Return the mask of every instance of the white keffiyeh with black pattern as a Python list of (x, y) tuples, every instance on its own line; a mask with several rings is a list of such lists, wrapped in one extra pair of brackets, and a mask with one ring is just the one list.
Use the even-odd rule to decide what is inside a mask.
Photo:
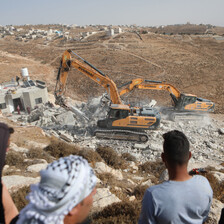
[(60, 159), (48, 165), (48, 167), (40, 172), (41, 180), (39, 184), (33, 185), (31, 187), (31, 193), (26, 197), (30, 202), (21, 212), (17, 224), (63, 224), (64, 217), (77, 205), (92, 192), (96, 184), (96, 177), (92, 169), (86, 160), (79, 156), (70, 155), (69, 157), (60, 158)]

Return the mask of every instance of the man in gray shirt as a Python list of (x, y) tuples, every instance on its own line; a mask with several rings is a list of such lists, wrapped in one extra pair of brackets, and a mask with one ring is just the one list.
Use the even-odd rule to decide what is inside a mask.
[(199, 175), (191, 176), (188, 173), (187, 168), (188, 162), (191, 157), (191, 153), (189, 150), (189, 142), (186, 136), (180, 131), (175, 130), (164, 134), (163, 136), (164, 140), (162, 158), (168, 171), (169, 177), (169, 181), (166, 181), (161, 184), (150, 187), (146, 191), (142, 203), (142, 208), (138, 224), (202, 224), (207, 218), (210, 208), (213, 196), (213, 192), (209, 183), (205, 177)]

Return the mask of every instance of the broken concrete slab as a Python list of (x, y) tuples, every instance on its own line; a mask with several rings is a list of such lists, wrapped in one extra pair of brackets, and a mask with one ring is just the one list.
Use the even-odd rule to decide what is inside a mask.
[(74, 115), (71, 111), (67, 111), (67, 112), (61, 114), (57, 116), (56, 117), (57, 123), (63, 125), (75, 125), (76, 121), (75, 117), (74, 119)]
[(148, 144), (142, 144), (136, 143), (135, 145), (134, 143), (134, 148), (144, 150), (148, 149), (149, 145), (148, 147)]
[(218, 130), (219, 134), (224, 135), (224, 128), (221, 128)]

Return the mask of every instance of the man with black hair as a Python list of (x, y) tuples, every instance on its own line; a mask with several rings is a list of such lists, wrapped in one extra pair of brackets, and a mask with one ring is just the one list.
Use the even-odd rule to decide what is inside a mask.
[(189, 151), (190, 145), (188, 139), (181, 131), (173, 130), (163, 135), (164, 140), (163, 147), (163, 153), (161, 154), (162, 160), (168, 170), (169, 180), (157, 185), (151, 187), (146, 190), (142, 203), (142, 209), (138, 224), (148, 224), (146, 223), (155, 224), (196, 224), (203, 223), (207, 218), (211, 205), (213, 194), (211, 187), (207, 179), (201, 175), (189, 176), (187, 168), (188, 162), (191, 157), (191, 152)]

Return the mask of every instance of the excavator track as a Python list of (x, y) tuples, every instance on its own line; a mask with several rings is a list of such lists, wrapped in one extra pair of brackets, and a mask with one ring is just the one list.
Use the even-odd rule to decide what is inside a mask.
[(98, 138), (109, 139), (121, 140), (130, 141), (136, 141), (144, 143), (148, 141), (149, 138), (147, 134), (143, 132), (137, 132), (126, 130), (120, 130), (114, 129), (108, 130), (102, 129), (98, 129), (94, 131), (94, 135)]
[(169, 120), (174, 121), (180, 121), (187, 120), (185, 121), (198, 120), (202, 120), (206, 117), (206, 113), (190, 112), (179, 112), (170, 110), (170, 111), (163, 112), (164, 115), (168, 115)]

